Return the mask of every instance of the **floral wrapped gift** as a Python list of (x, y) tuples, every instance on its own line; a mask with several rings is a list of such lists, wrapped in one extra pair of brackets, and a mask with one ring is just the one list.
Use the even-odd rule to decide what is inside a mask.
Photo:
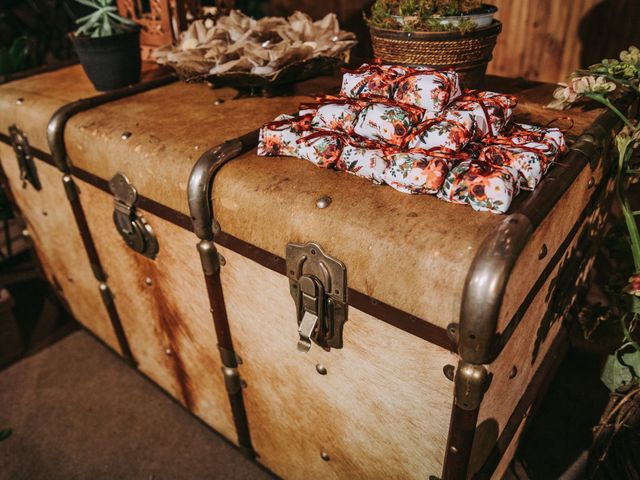
[(389, 99), (393, 98), (393, 92), (395, 79), (399, 76), (400, 72), (404, 73), (405, 70), (401, 67), (393, 67), (381, 65), (376, 65), (364, 64), (356, 70), (344, 70), (340, 95), (352, 98), (357, 98), (362, 95), (371, 95), (380, 96)]
[(271, 122), (264, 125), (260, 130), (257, 154), (261, 156), (299, 156), (298, 152), (299, 148), (298, 144), (298, 140), (304, 136), (304, 129), (301, 125), (301, 117), (296, 117), (289, 115), (281, 115)]
[(498, 167), (485, 162), (471, 160), (462, 162), (453, 168), (446, 177), (438, 197), (449, 202), (456, 203), (469, 204), (476, 211), (489, 211), (495, 213), (506, 213), (510, 206), (512, 201), (518, 190), (517, 172), (509, 167)]
[(314, 131), (302, 137), (297, 140), (297, 152), (296, 156), (307, 160), (322, 168), (333, 167), (340, 158), (344, 143), (342, 135), (329, 131)]
[(454, 71), (416, 70), (397, 79), (393, 98), (397, 101), (417, 106), (423, 108), (430, 116), (438, 114), (446, 108), (448, 104), (462, 93), (459, 84), (458, 74)]
[(493, 140), (498, 144), (486, 146), (480, 154), (480, 159), (497, 166), (509, 166), (518, 172), (520, 187), (526, 190), (533, 190), (537, 185), (559, 154), (567, 150), (563, 134), (558, 128), (547, 128), (520, 124), (516, 124), (504, 135)]
[(324, 102), (319, 104), (311, 122), (313, 128), (328, 130), (350, 134), (354, 132), (356, 122), (359, 114), (363, 107), (362, 103), (354, 99), (342, 99), (336, 98), (334, 99), (329, 99)]
[(427, 150), (436, 148), (445, 149), (455, 152), (459, 151), (465, 147), (473, 138), (473, 134), (475, 126), (472, 116), (463, 114), (454, 110), (448, 110), (440, 117), (425, 121), (418, 125), (406, 139), (405, 145), (410, 149), (417, 148), (425, 149)]
[(418, 194), (433, 194), (438, 192), (442, 186), (451, 166), (452, 161), (446, 158), (439, 156), (434, 156), (421, 152), (398, 152), (388, 156), (389, 166), (383, 175), (384, 182), (397, 190), (405, 193)]
[(395, 105), (389, 102), (373, 101), (364, 108), (360, 113), (354, 131), (355, 134), (368, 139), (389, 144), (395, 146), (401, 146), (404, 142), (406, 137), (418, 123), (422, 114), (422, 110), (415, 107), (403, 105)]
[(517, 101), (515, 97), (510, 95), (504, 95), (492, 92), (471, 92), (467, 91), (461, 98), (453, 103), (450, 108), (457, 111), (462, 115), (471, 116), (475, 124), (475, 138), (480, 139), (488, 135), (495, 136), (499, 135), (508, 123), (513, 113), (513, 109), (516, 105)]
[(383, 150), (375, 148), (368, 148), (364, 146), (349, 144), (342, 149), (342, 153), (340, 159), (336, 164), (336, 168), (370, 180), (375, 183), (379, 184), (383, 183), (383, 176), (388, 164)]

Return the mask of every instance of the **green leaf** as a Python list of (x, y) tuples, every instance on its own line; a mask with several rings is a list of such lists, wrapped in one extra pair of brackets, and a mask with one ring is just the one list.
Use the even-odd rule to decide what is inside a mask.
[(12, 429), (8, 428), (4, 429), (1, 429), (0, 432), (0, 442), (10, 437), (12, 433)]
[(621, 386), (636, 382), (640, 379), (638, 375), (640, 372), (640, 351), (634, 349), (624, 348), (609, 356), (606, 361), (602, 372), (601, 379), (610, 391), (614, 391)]

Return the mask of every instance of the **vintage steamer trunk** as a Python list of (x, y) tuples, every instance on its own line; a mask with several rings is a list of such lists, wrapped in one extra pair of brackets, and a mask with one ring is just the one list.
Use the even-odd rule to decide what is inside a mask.
[[(89, 257), (101, 259), (103, 278), (97, 280), (113, 293), (123, 334), (140, 369), (202, 419), (278, 475), (288, 478), (429, 478), (500, 477), (508, 464), (527, 416), (564, 345), (563, 318), (597, 245), (610, 191), (609, 143), (617, 125), (613, 116), (596, 111), (569, 111), (575, 122), (573, 147), (532, 195), (519, 197), (507, 217), (479, 213), (426, 196), (408, 196), (343, 173), (321, 170), (299, 159), (256, 157), (257, 126), (281, 113), (294, 111), (304, 97), (234, 99), (234, 90), (175, 83), (146, 91), (126, 90), (59, 109), (49, 123), (48, 141), (53, 155), (48, 157), (42, 129), (28, 131), (39, 157), (48, 158), (78, 187), (70, 190), (71, 209), (60, 188), (57, 197), (34, 204), (42, 191), (21, 187), (12, 149), (1, 147), (2, 161), (19, 204), (33, 226), (40, 220), (42, 205), (68, 212), (59, 221), (37, 227), (42, 252), (57, 234), (71, 236), (79, 216), (82, 233), (48, 253), (50, 277), (80, 261), (72, 258), (88, 246)], [(512, 89), (521, 98), (516, 117), (529, 123), (544, 124), (558, 114), (541, 109), (551, 93), (549, 86), (526, 89), (505, 81), (496, 90)], [(109, 322), (91, 324), (92, 311), (76, 311), (78, 318), (104, 338)], [(68, 87), (52, 78), (44, 98), (62, 98)], [(303, 83), (299, 93), (314, 93), (328, 86), (323, 81)], [(59, 183), (60, 171), (50, 173)]]

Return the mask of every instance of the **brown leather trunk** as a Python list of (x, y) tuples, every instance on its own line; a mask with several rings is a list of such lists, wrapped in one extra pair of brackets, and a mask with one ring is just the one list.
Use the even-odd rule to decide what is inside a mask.
[[(533, 194), (520, 195), (507, 216), (478, 213), (425, 196), (410, 196), (292, 158), (265, 158), (256, 156), (257, 127), (281, 113), (293, 112), (310, 95), (336, 87), (334, 78), (303, 82), (290, 97), (237, 99), (234, 89), (161, 82), (53, 111), (89, 92), (69, 96), (75, 85), (87, 84), (77, 66), (0, 86), (0, 127), (6, 144), (9, 125), (18, 124), (29, 137), (43, 189), (22, 183), (12, 147), (0, 146), (0, 160), (52, 281), (59, 283), (77, 318), (118, 351), (124, 343), (140, 369), (198, 416), (278, 475), (288, 478), (430, 478), (500, 477), (513, 454), (525, 419), (564, 348), (563, 320), (590, 265), (611, 192), (609, 151), (616, 120), (600, 110), (571, 110), (573, 147)], [(318, 285), (332, 314), (319, 319), (334, 334), (327, 349), (314, 343), (306, 354), (298, 351), (298, 322), (313, 319), (313, 309), (298, 309), (293, 300), (317, 258)], [(544, 125), (558, 114), (542, 108), (554, 87), (493, 78), (487, 87), (518, 94), (517, 120)], [(98, 257), (100, 264), (96, 281), (89, 265)], [(112, 293), (102, 305), (98, 285)], [(122, 328), (119, 336), (114, 327), (114, 311)], [(113, 224), (114, 212), (127, 241)], [(64, 175), (71, 204), (59, 179)]]

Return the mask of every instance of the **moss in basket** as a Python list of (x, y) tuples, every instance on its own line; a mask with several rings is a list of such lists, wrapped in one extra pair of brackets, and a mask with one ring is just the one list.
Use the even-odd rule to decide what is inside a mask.
[(459, 31), (463, 33), (474, 29), (476, 25), (471, 19), (461, 18), (457, 24), (441, 23), (440, 18), (448, 16), (457, 16), (471, 12), (481, 6), (481, 0), (377, 0), (372, 7), (371, 16), (366, 19), (369, 24), (379, 28), (409, 31)]
[(127, 31), (137, 27), (136, 23), (117, 14), (117, 8), (114, 4), (114, 0), (75, 0), (79, 3), (95, 10), (94, 12), (78, 19), (75, 22), (81, 26), (75, 32), (76, 36), (105, 37), (121, 34)]

